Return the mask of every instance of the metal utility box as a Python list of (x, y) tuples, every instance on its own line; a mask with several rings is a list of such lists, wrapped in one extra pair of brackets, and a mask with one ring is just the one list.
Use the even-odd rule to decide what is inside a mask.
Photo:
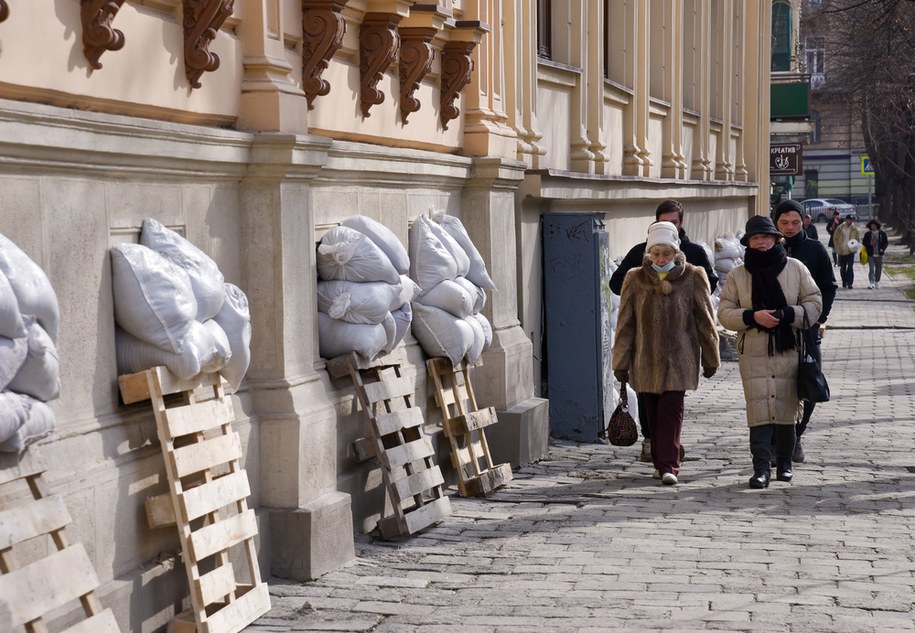
[(542, 220), (543, 258), (545, 357), (550, 418), (550, 434), (556, 438), (590, 442), (597, 442), (615, 405), (612, 387), (611, 355), (612, 333), (610, 325), (609, 280), (611, 274), (607, 232), (604, 228), (603, 213), (544, 214)]

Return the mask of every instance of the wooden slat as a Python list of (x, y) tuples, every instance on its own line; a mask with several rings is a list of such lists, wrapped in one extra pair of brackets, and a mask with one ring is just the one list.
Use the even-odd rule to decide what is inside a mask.
[(5, 549), (27, 540), (62, 528), (71, 522), (71, 518), (63, 501), (59, 496), (56, 495), (38, 500), (28, 500), (21, 504), (0, 512), (0, 549)]
[(144, 502), (145, 510), (147, 518), (147, 524), (150, 529), (155, 529), (175, 525), (176, 521), (173, 504), (170, 493), (162, 494), (146, 498)]
[(369, 438), (359, 438), (353, 442), (354, 455), (359, 462), (363, 462), (375, 458), (375, 443)]
[(365, 395), (369, 404), (373, 404), (387, 400), (401, 397), (412, 396), (414, 391), (414, 386), (412, 381), (405, 377), (396, 377), (373, 383), (364, 384), (363, 387)]
[(0, 453), (0, 485), (6, 484), (27, 477), (39, 474), (47, 470), (45, 463), (38, 452), (31, 449), (22, 454), (21, 457), (15, 453)]
[(193, 488), (184, 492), (182, 496), (188, 520), (192, 520), (244, 499), (250, 495), (250, 487), (246, 471), (241, 470), (215, 479), (212, 481)]
[(200, 591), (204, 605), (209, 605), (224, 600), (225, 596), (235, 593), (236, 587), (236, 580), (233, 567), (231, 563), (227, 563), (203, 575), (199, 580)]
[(259, 616), (270, 609), (270, 601), (267, 586), (264, 582), (255, 586), (238, 599), (221, 608), (211, 615), (207, 619), (199, 628), (199, 633), (237, 633), (242, 630)]
[(429, 457), (434, 456), (434, 449), (428, 437), (424, 435), (418, 439), (401, 445), (386, 449), (383, 454), (382, 459), (388, 469), (393, 469), (397, 467)]
[(397, 492), (399, 499), (405, 499), (420, 494), (444, 483), (444, 479), (441, 472), (440, 468), (434, 467), (407, 476), (401, 479), (391, 482)]
[(497, 414), (493, 406), (488, 408), (470, 412), (464, 415), (457, 416), (451, 419), (446, 422), (449, 431), (459, 435), (481, 430), (482, 429), (498, 422)]
[(371, 369), (379, 371), (396, 366), (390, 363), (388, 357), (372, 361), (369, 361), (355, 352), (352, 352), (347, 354), (330, 359), (326, 363), (326, 370), (332, 378), (337, 379), (350, 376), (352, 369), (362, 371)]
[(374, 423), (377, 433), (381, 436), (400, 431), (407, 428), (421, 427), (424, 421), (422, 410), (417, 407), (409, 408), (380, 415), (376, 417)]
[(441, 521), (448, 517), (451, 513), (450, 499), (446, 496), (444, 496), (428, 503), (409, 512), (405, 513), (404, 519), (409, 533), (412, 534), (424, 528)]
[(190, 551), (185, 553), (195, 564), (217, 552), (226, 550), (244, 540), (257, 536), (257, 526), (254, 511), (250, 509), (243, 513), (223, 519), (213, 524), (207, 525), (192, 533), (188, 541), (188, 547)]
[(470, 478), (465, 482), (468, 496), (482, 496), (506, 484), (512, 480), (512, 474), (510, 464), (504, 463), (482, 473), (477, 477)]
[(0, 594), (11, 610), (12, 620), (12, 627), (20, 626), (92, 591), (99, 585), (95, 572), (82, 544), (75, 544), (21, 568), (0, 576)]
[(165, 414), (168, 424), (169, 433), (172, 438), (204, 431), (221, 426), (234, 420), (234, 407), (229, 399), (214, 399), (189, 405), (173, 407), (166, 410)]
[(175, 449), (173, 455), (177, 477), (182, 478), (188, 475), (229, 462), (242, 456), (241, 442), (238, 434), (233, 432), (227, 435), (220, 436)]
[(113, 613), (111, 609), (105, 609), (104, 611), (78, 623), (62, 632), (63, 633), (121, 633)]

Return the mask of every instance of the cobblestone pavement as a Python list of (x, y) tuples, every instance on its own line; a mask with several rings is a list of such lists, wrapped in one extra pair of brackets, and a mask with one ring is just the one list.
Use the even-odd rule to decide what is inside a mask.
[(885, 279), (880, 290), (868, 290), (865, 267), (857, 266), (855, 289), (839, 291), (822, 349), (833, 400), (818, 407), (805, 437), (806, 462), (796, 466), (794, 483), (773, 482), (768, 490), (750, 490), (747, 485), (751, 470), (743, 397), (736, 362), (725, 363), (717, 375), (688, 396), (683, 438), (687, 453), (678, 487), (667, 487), (650, 478), (651, 466), (637, 461), (640, 443), (628, 448), (552, 441), (549, 459), (517, 471), (510, 485), (485, 499), (452, 498), (453, 516), (413, 538), (390, 544), (358, 536), (356, 561), (309, 583), (270, 579), (273, 609), (245, 630), (254, 633), (281, 631), (463, 632), (497, 633), (630, 631), (915, 632), (915, 310), (898, 289), (902, 282)]

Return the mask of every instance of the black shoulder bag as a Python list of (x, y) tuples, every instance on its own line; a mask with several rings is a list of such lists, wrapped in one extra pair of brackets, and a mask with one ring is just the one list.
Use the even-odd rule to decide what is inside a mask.
[(797, 392), (800, 400), (816, 403), (827, 402), (830, 398), (830, 391), (827, 381), (815, 359), (807, 351), (808, 347), (817, 343), (811, 339), (812, 334), (805, 310), (804, 311), (803, 326), (804, 328), (800, 336), (799, 351), (799, 362), (797, 376)]

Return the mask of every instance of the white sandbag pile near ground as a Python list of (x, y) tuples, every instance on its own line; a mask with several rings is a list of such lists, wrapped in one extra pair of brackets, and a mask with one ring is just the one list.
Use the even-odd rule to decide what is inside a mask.
[(191, 379), (202, 373), (220, 373), (234, 389), (238, 388), (250, 361), (251, 330), (247, 299), (238, 287), (227, 283), (215, 262), (191, 242), (152, 218), (145, 218), (138, 244), (119, 244), (111, 248), (112, 288), (117, 329), (115, 334), (118, 371), (122, 374), (134, 373), (162, 365), (183, 379)]
[(716, 238), (714, 244), (714, 262), (713, 266), (719, 278), (718, 288), (723, 288), (728, 274), (735, 267), (743, 263), (743, 257), (745, 249), (736, 236), (732, 233), (727, 232)]
[(445, 356), (456, 366), (465, 359), (475, 365), (492, 342), (492, 326), (481, 312), (486, 300), (485, 290), (495, 288), (478, 251), (471, 241), (459, 219), (439, 211), (431, 211), (431, 219), (420, 215), (414, 222), (409, 233), (410, 274), (423, 291), (413, 301), (413, 333), (426, 353), (432, 357)]
[(365, 216), (352, 216), (326, 233), (319, 244), (317, 254), (317, 291), (319, 350), (322, 357), (331, 358), (354, 351), (369, 360), (391, 352), (403, 339), (410, 327), (412, 316), (409, 303), (419, 291), (419, 287), (406, 274), (409, 269), (409, 258), (406, 250), (391, 230), (380, 223)]
[(60, 365), (56, 346), (59, 329), (59, 307), (56, 295), (45, 272), (23, 251), (12, 241), (0, 233), (0, 452), (21, 453), (31, 444), (51, 434), (56, 426), (53, 410), (45, 403), (60, 397)]

